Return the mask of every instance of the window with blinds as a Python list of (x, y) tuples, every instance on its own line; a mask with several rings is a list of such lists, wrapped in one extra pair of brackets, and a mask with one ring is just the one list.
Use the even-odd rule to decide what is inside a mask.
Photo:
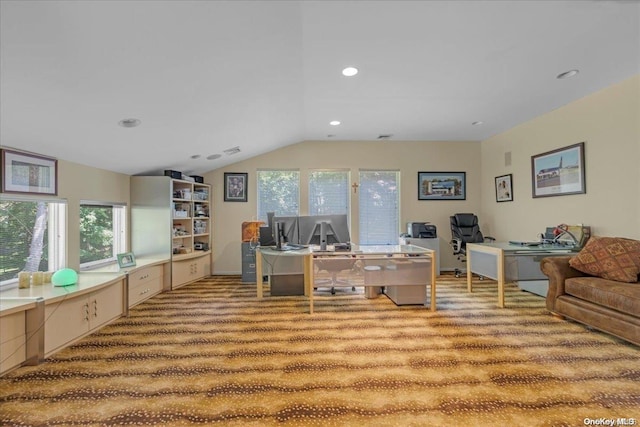
[(14, 198), (3, 195), (0, 205), (0, 239), (2, 246), (0, 253), (0, 288), (17, 286), (17, 276), (20, 271), (55, 271), (65, 266), (66, 243), (66, 200), (45, 200), (21, 198)]
[(276, 216), (299, 216), (299, 193), (300, 173), (296, 170), (257, 170), (257, 214), (258, 220), (267, 222), (267, 212), (275, 212)]
[(349, 214), (349, 171), (327, 170), (312, 170), (309, 176), (309, 215), (315, 215)]
[(373, 245), (398, 244), (399, 228), (399, 195), (400, 171), (374, 171), (360, 170), (359, 175), (359, 244), (364, 245)]

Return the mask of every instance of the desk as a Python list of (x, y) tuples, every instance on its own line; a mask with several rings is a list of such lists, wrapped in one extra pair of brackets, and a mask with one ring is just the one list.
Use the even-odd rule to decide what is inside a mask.
[(508, 259), (526, 258), (531, 263), (542, 257), (567, 255), (578, 251), (566, 246), (547, 245), (533, 246), (527, 246), (513, 245), (507, 242), (492, 242), (490, 243), (467, 243), (466, 247), (467, 261), (467, 282), (468, 292), (472, 292), (472, 272), (498, 281), (498, 306), (504, 308), (505, 304), (504, 297), (504, 286), (505, 280), (510, 279), (514, 281), (520, 280), (524, 281), (537, 280), (545, 277), (541, 272), (539, 277), (531, 276), (530, 271), (521, 273), (512, 269), (511, 277), (505, 273)]
[[(398, 245), (364, 246), (352, 245), (351, 251), (320, 251), (309, 248), (293, 251), (277, 251), (271, 248), (258, 248), (256, 252), (257, 286), (257, 298), (263, 298), (262, 264), (264, 255), (303, 258), (304, 294), (309, 299), (309, 310), (312, 315), (314, 308), (314, 300), (313, 289), (315, 285), (315, 270), (314, 263), (318, 261), (342, 261), (346, 259), (353, 260), (357, 265), (350, 276), (351, 281), (348, 286), (380, 287), (425, 286), (430, 285), (430, 309), (436, 311), (436, 277), (435, 272), (436, 256), (433, 250), (410, 245)], [(394, 269), (386, 268), (390, 273), (381, 274), (369, 282), (365, 280), (365, 267), (378, 266), (387, 267), (393, 265)]]

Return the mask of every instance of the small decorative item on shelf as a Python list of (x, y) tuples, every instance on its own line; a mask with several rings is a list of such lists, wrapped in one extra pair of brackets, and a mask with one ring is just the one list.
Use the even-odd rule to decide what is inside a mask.
[(117, 256), (118, 264), (120, 268), (127, 267), (131, 267), (136, 265), (135, 256), (132, 252), (125, 252), (127, 253), (123, 253), (117, 254)]
[(52, 276), (52, 281), (53, 285), (61, 287), (76, 284), (78, 280), (78, 276), (76, 272), (72, 269), (67, 268), (63, 268), (55, 272)]
[(37, 271), (32, 273), (32, 282), (33, 286), (39, 286), (43, 284), (43, 272), (41, 271)]
[(18, 273), (18, 287), (21, 289), (29, 288), (30, 286), (31, 273), (27, 271), (22, 271)]
[(48, 271), (43, 273), (43, 280), (45, 284), (50, 283), (51, 283), (52, 279), (52, 275), (55, 273), (52, 271)]

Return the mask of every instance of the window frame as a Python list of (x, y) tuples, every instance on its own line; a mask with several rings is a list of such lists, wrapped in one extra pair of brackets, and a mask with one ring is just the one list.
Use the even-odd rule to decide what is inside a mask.
[[(109, 202), (89, 200), (80, 200), (79, 207), (87, 206), (104, 207), (110, 206), (113, 211), (113, 220), (112, 229), (113, 233), (112, 252), (112, 257), (81, 263), (79, 258), (79, 271), (87, 271), (98, 268), (103, 266), (117, 263), (117, 254), (126, 252), (128, 251), (127, 236), (127, 204), (120, 202)], [(81, 252), (81, 248), (79, 248), (79, 253)]]
[[(351, 212), (351, 202), (349, 182), (350, 182), (350, 175), (351, 171), (348, 169), (310, 169), (308, 173), (308, 209), (309, 215), (341, 214), (347, 214), (349, 222), (350, 224)], [(346, 203), (345, 212), (316, 213), (312, 212), (312, 208), (316, 205), (312, 201), (313, 194), (311, 189), (313, 177), (315, 173), (342, 173), (346, 175), (345, 199)]]
[[(0, 202), (18, 202), (33, 203), (44, 202), (48, 204), (47, 233), (47, 240), (48, 244), (47, 249), (48, 271), (56, 271), (64, 267), (66, 264), (68, 245), (67, 232), (68, 202), (66, 199), (42, 197), (31, 197), (15, 195), (8, 195), (2, 192)], [(0, 282), (0, 291), (17, 287), (18, 283), (18, 278), (9, 279)]]
[(297, 173), (297, 199), (295, 202), (296, 212), (294, 213), (289, 212), (285, 213), (280, 213), (275, 210), (275, 216), (300, 216), (300, 206), (301, 174), (299, 169), (283, 168), (285, 169), (258, 169), (256, 172), (256, 207), (257, 219), (260, 221), (267, 221), (267, 212), (271, 212), (271, 210), (266, 210), (261, 217), (261, 210), (262, 206), (261, 201), (261, 192), (262, 188), (260, 184), (260, 175), (263, 173), (276, 172)]
[[(366, 245), (379, 245), (398, 244), (398, 241), (401, 224), (400, 225), (401, 217), (401, 171), (397, 169), (360, 169), (358, 172), (359, 187), (358, 204), (358, 208), (359, 212), (358, 216), (359, 226), (358, 234), (359, 244)], [(362, 174), (365, 173), (394, 173), (396, 177), (396, 190), (395, 192), (396, 198), (395, 202), (396, 206), (395, 236), (392, 241), (384, 243), (369, 243), (368, 239), (364, 244), (363, 234), (365, 227), (362, 225), (366, 222), (362, 220), (363, 211), (362, 194), (364, 190), (362, 180)]]

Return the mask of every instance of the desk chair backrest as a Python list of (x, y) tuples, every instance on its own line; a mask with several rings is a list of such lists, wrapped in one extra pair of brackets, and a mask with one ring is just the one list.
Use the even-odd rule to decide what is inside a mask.
[(461, 249), (465, 248), (467, 243), (480, 243), (484, 241), (484, 238), (480, 230), (478, 223), (478, 217), (472, 213), (457, 213), (450, 217), (451, 230), (453, 239), (461, 241)]

